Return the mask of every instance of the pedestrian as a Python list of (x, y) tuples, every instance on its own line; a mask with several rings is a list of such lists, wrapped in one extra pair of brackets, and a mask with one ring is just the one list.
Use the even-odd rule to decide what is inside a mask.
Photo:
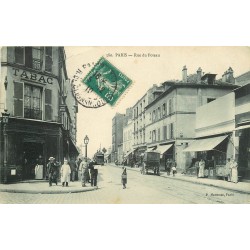
[(35, 179), (43, 179), (43, 160), (41, 155), (39, 155), (39, 158), (37, 160), (37, 164), (35, 168)]
[(198, 178), (199, 175), (199, 161), (198, 159), (195, 163), (196, 173), (198, 179), (199, 177)]
[(81, 162), (80, 167), (81, 175), (80, 173), (81, 177), (82, 187), (86, 187), (86, 183), (88, 180), (89, 173), (88, 166), (87, 158), (85, 157), (83, 161)]
[(58, 164), (55, 163), (55, 159), (54, 157), (50, 157), (49, 159), (49, 163), (47, 165), (47, 173), (49, 181), (49, 186), (52, 186), (53, 181), (57, 186), (58, 170)]
[(176, 162), (173, 160), (171, 165), (172, 169), (173, 177), (175, 177), (175, 175), (177, 172), (177, 167), (176, 169), (177, 165)]
[(232, 163), (230, 157), (229, 159), (228, 157), (227, 162), (225, 166), (225, 174), (224, 175), (226, 180), (227, 178), (227, 181), (231, 181), (231, 165)]
[(75, 181), (76, 173), (77, 168), (75, 160), (71, 159), (70, 159), (69, 163), (71, 170), (71, 174), (70, 178), (71, 177), (70, 179), (73, 183)]
[(172, 163), (170, 159), (168, 159), (167, 162), (166, 166), (167, 164), (166, 168), (167, 174), (169, 176), (171, 171), (171, 167)]
[(82, 161), (80, 157), (76, 162), (77, 170), (76, 169), (77, 176), (76, 180), (81, 181), (81, 173), (80, 166)]
[(66, 187), (68, 187), (68, 184), (70, 180), (71, 169), (69, 164), (68, 163), (67, 159), (64, 159), (64, 163), (61, 168), (61, 178), (62, 186), (63, 188), (66, 181)]
[(236, 161), (235, 160), (235, 159), (232, 160), (231, 169), (231, 182), (237, 183), (238, 181), (238, 165)]
[(98, 169), (94, 168), (90, 171), (92, 171), (91, 176), (91, 186), (97, 186), (97, 179), (98, 173)]
[(126, 189), (127, 179), (127, 174), (126, 169), (127, 168), (123, 167), (123, 171), (121, 176), (122, 186), (123, 184), (123, 189)]
[(91, 186), (94, 186), (95, 180), (95, 175), (94, 162), (91, 160), (88, 167), (90, 172), (90, 180)]
[(199, 163), (199, 169), (198, 178), (203, 178), (204, 177), (205, 163), (205, 162), (202, 158)]

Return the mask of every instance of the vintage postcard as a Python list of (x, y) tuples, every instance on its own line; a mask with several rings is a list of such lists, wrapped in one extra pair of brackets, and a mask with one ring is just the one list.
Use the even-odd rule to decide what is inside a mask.
[(5, 204), (35, 203), (44, 204), (213, 204), (246, 204), (250, 202), (250, 47), (98, 47), (14, 46), (1, 48), (0, 102), (0, 203)]

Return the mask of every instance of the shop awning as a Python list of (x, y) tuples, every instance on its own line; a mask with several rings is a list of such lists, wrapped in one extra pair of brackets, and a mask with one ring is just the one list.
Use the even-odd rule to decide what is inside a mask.
[(163, 154), (173, 146), (173, 144), (169, 144), (167, 145), (161, 145), (157, 146), (157, 150), (160, 151), (161, 154)]
[(246, 125), (244, 125), (236, 128), (235, 131), (239, 130), (244, 129), (250, 128), (250, 124)]
[(226, 135), (217, 137), (202, 139), (198, 139), (190, 144), (190, 146), (183, 150), (183, 152), (187, 152), (202, 151), (207, 151), (212, 150), (219, 144), (224, 140), (226, 139), (228, 135)]
[(131, 153), (135, 151), (135, 149), (131, 150), (124, 155), (124, 158), (128, 157)]

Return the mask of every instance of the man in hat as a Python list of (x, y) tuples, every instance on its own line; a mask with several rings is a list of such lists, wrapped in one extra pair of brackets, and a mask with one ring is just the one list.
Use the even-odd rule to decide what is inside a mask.
[(57, 165), (55, 163), (55, 159), (54, 157), (50, 157), (49, 159), (49, 163), (47, 165), (47, 173), (49, 181), (49, 186), (52, 186), (52, 182), (55, 182), (56, 186), (57, 184)]

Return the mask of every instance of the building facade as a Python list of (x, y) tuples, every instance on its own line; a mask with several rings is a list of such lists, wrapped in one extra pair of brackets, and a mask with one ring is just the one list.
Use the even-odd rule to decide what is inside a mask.
[(3, 47), (1, 53), (0, 106), (0, 112), (6, 110), (10, 115), (8, 124), (1, 123), (0, 134), (0, 152), (1, 182), (7, 183), (8, 182), (35, 178), (35, 168), (38, 158), (43, 167), (43, 179), (46, 175), (46, 170), (45, 166), (50, 156), (55, 157), (57, 161), (62, 162), (64, 157), (76, 157), (78, 152), (75, 146), (76, 140), (76, 119), (77, 107), (71, 91), (68, 91), (68, 78), (65, 63), (66, 57), (63, 47)]
[(164, 89), (163, 86), (158, 87), (157, 85), (153, 85), (153, 87), (149, 89), (143, 97), (139, 100), (136, 103), (132, 108), (133, 112), (133, 142), (134, 142), (133, 146), (134, 152), (130, 152), (134, 154), (134, 161), (137, 162), (140, 160), (140, 155), (144, 153), (145, 152), (147, 148), (146, 135), (146, 123), (147, 125), (146, 116), (146, 107), (161, 94), (162, 94)]
[(193, 156), (194, 155), (185, 153), (183, 151), (195, 137), (195, 132), (196, 110), (197, 108), (231, 92), (231, 91), (237, 87), (232, 83), (228, 83), (220, 81), (216, 81), (216, 74), (202, 74), (201, 68), (198, 69), (196, 74), (187, 76), (187, 69), (185, 65), (182, 72), (183, 73), (183, 77), (182, 81), (168, 82), (163, 83), (165, 91), (157, 98), (146, 107), (146, 134), (147, 148), (156, 149), (160, 151), (162, 156), (162, 163), (164, 166), (166, 159), (174, 159), (177, 163), (177, 168), (184, 172), (185, 170), (191, 163)]
[[(118, 149), (119, 145), (122, 145), (123, 141), (123, 132), (124, 114), (116, 113), (112, 120), (112, 143), (111, 158), (111, 162), (119, 161), (118, 160)], [(120, 153), (120, 150), (119, 151)]]
[(130, 164), (133, 158), (133, 155), (131, 154), (133, 151), (133, 147), (134, 143), (133, 138), (134, 138), (133, 133), (133, 123), (132, 119), (129, 119), (127, 125), (124, 126), (123, 131), (123, 152), (124, 158), (123, 156), (123, 161), (125, 161), (127, 165), (131, 165)]

